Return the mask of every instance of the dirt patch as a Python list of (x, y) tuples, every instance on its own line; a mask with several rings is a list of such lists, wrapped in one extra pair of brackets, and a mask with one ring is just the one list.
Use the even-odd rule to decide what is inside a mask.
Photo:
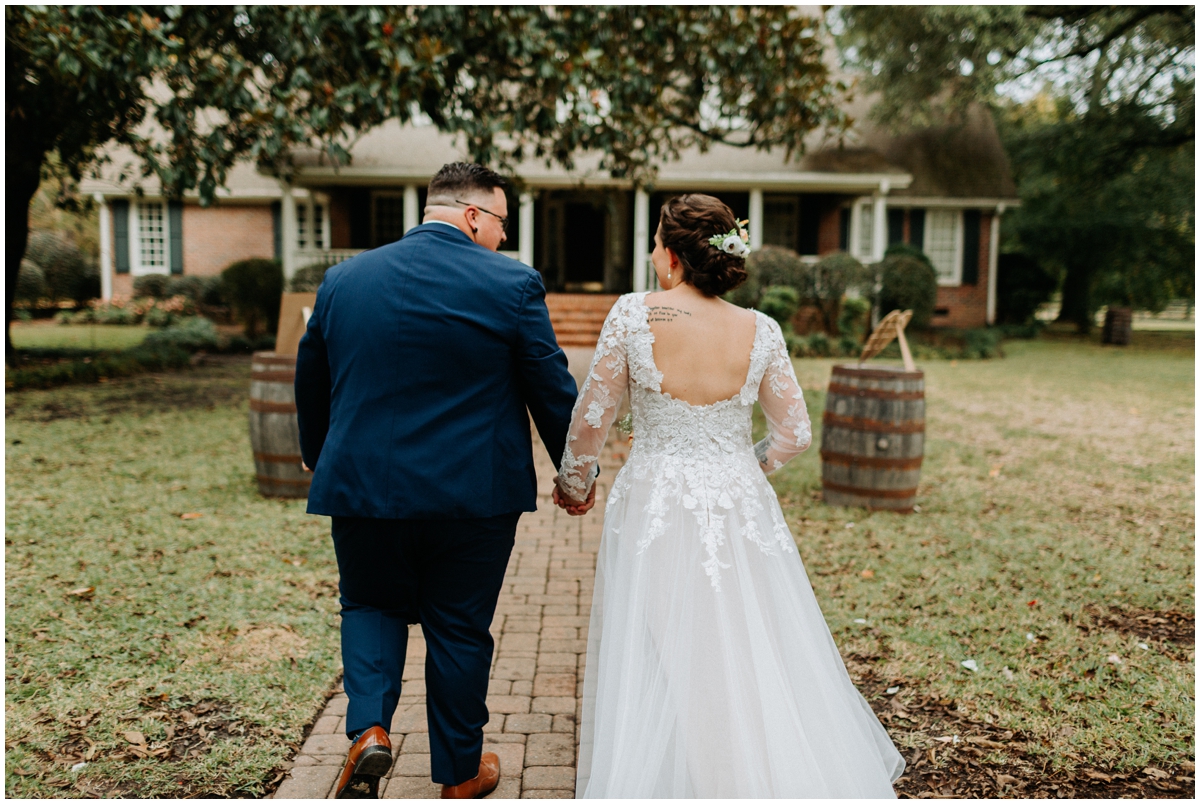
[(918, 735), (920, 747), (904, 750), (907, 768), (894, 787), (901, 798), (1195, 798), (1194, 762), (1184, 762), (1173, 768), (1148, 767), (1136, 772), (1118, 772), (1111, 769), (1081, 766), (1068, 770), (1050, 771), (1046, 756), (1038, 756), (1027, 750), (1028, 734), (972, 720), (958, 710), (956, 701), (918, 695), (902, 701), (893, 691), (897, 685), (869, 675), (860, 679), (857, 684), (894, 740), (906, 734)]
[(1170, 643), (1195, 650), (1195, 614), (1176, 610), (1158, 611), (1143, 609), (1123, 609), (1110, 606), (1104, 609), (1095, 605), (1088, 605), (1085, 610), (1091, 617), (1092, 623), (1080, 623), (1078, 627), (1086, 632), (1092, 627), (1116, 631), (1123, 634), (1161, 643)]
[(183, 664), (188, 665), (212, 662), (247, 670), (259, 669), (279, 660), (289, 660), (295, 662), (303, 656), (309, 641), (288, 627), (275, 625), (253, 625), (240, 629), (205, 635), (198, 647), (190, 651), (190, 656)]

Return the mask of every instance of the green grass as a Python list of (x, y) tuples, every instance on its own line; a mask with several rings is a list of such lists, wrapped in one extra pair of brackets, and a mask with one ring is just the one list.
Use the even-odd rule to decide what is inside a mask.
[(30, 324), (14, 322), (11, 329), (12, 342), (16, 349), (76, 349), (116, 351), (139, 345), (152, 329), (145, 326), (91, 325), (62, 325), (47, 323)]
[[(1092, 338), (1005, 342), (1003, 361), (927, 361), (927, 443), (919, 495), (920, 513), (906, 515), (827, 507), (820, 500), (820, 423), (831, 360), (795, 360), (814, 423), (814, 447), (773, 477), (822, 608), (853, 673), (899, 687), (898, 705), (925, 697), (952, 699), (966, 718), (1024, 734), (1024, 750), (1056, 769), (1174, 767), (1194, 758), (1194, 643), (1182, 646), (1097, 627), (1092, 614), (1106, 609), (1194, 612), (1194, 339), (1139, 332), (1132, 348), (1098, 347)], [(933, 747), (936, 735), (892, 730), (903, 750)], [(973, 658), (980, 669), (972, 673), (960, 664)]]
[[(288, 759), (339, 671), (336, 574), (326, 519), (304, 515), (303, 501), (275, 502), (257, 496), (247, 432), (248, 359), (178, 374), (145, 376), (94, 386), (8, 393), (6, 403), (6, 793), (10, 796), (238, 796), (260, 794), (280, 763)], [(128, 733), (139, 732), (147, 742), (139, 749)]]

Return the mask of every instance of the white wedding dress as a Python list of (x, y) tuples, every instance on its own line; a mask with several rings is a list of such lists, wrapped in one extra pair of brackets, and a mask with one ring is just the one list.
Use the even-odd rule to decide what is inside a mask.
[[(662, 393), (643, 293), (622, 296), (608, 315), (575, 409), (559, 480), (576, 499), (584, 498), (596, 474), (596, 463), (624, 391), (630, 391), (634, 437), (627, 462), (613, 481), (606, 505), (589, 632), (576, 791), (581, 798), (894, 797), (891, 783), (903, 773), (904, 761), (849, 677), (820, 610), (773, 489), (759, 465), (760, 456), (775, 470), (811, 444), (811, 426), (779, 325), (759, 312), (747, 379), (735, 397), (697, 407)], [(756, 446), (750, 437), (754, 401), (760, 401), (771, 434)]]

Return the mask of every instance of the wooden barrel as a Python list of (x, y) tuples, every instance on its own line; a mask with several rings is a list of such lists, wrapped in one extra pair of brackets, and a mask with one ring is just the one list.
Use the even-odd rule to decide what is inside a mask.
[(1129, 345), (1132, 338), (1132, 309), (1128, 307), (1110, 307), (1106, 311), (1102, 334), (1102, 343), (1116, 345)]
[(260, 494), (270, 497), (307, 498), (311, 475), (302, 469), (298, 425), (294, 393), (295, 355), (282, 355), (271, 352), (258, 352), (253, 355), (250, 395), (249, 428)]
[(922, 371), (905, 371), (902, 367), (838, 365), (833, 368), (824, 414), (821, 451), (824, 500), (831, 505), (911, 512), (915, 501), (923, 456), (925, 421), (924, 376)]

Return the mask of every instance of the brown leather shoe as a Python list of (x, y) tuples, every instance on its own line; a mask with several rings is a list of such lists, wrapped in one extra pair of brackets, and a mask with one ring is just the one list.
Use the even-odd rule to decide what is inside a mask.
[(457, 785), (443, 785), (440, 798), (447, 799), (481, 798), (492, 792), (497, 787), (500, 777), (500, 762), (496, 753), (484, 753), (481, 757), (479, 772), (475, 778)]
[(381, 727), (377, 726), (369, 729), (360, 736), (350, 748), (347, 760), (337, 784), (335, 798), (378, 798), (379, 779), (391, 769), (392, 757), (390, 741), (387, 732)]

